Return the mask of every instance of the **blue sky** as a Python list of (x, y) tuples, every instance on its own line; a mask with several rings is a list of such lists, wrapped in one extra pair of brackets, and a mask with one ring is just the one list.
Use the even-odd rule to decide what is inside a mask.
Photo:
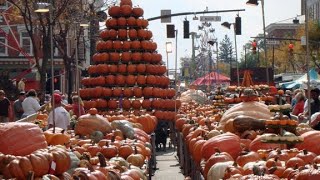
[[(239, 60), (243, 49), (243, 45), (249, 41), (254, 36), (263, 32), (262, 13), (261, 3), (259, 0), (259, 6), (250, 6), (246, 5), (247, 0), (170, 0), (132, 0), (134, 6), (138, 6), (144, 9), (144, 18), (159, 16), (162, 9), (171, 9), (172, 14), (173, 13), (203, 11), (207, 6), (209, 11), (239, 9), (245, 9), (245, 11), (238, 13), (242, 19), (242, 35), (237, 36), (238, 50), (238, 54)], [(265, 13), (266, 25), (295, 17), (301, 13), (301, 0), (267, 0), (265, 3)], [(164, 62), (166, 61), (165, 44), (168, 40), (169, 41), (174, 43), (175, 39), (166, 39), (166, 24), (161, 23), (160, 20), (156, 20), (149, 23), (149, 29), (153, 32), (154, 36), (153, 40), (158, 43), (158, 51), (162, 54)], [(183, 21), (186, 17), (186, 16), (181, 16), (172, 18), (172, 24), (175, 24), (175, 28), (178, 29), (178, 60), (182, 57), (191, 56), (191, 39), (183, 39)], [(234, 22), (237, 12), (230, 12), (232, 13), (208, 14), (207, 15), (221, 16), (221, 22), (213, 22), (213, 28), (215, 28), (215, 37), (217, 37), (219, 42), (227, 34), (234, 43), (234, 38), (233, 31), (222, 27), (221, 23), (225, 21)], [(193, 21), (191, 15), (186, 18), (190, 21), (190, 32), (198, 32), (198, 25), (200, 25), (200, 21)], [(175, 60), (175, 52), (169, 54), (169, 68), (172, 69), (175, 67), (174, 58)]]

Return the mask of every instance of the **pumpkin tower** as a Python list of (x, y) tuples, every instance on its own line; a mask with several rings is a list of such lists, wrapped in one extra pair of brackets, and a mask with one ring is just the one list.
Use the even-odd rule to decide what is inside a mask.
[(132, 0), (121, 0), (119, 5), (111, 6), (108, 11), (109, 17), (106, 21), (106, 28), (100, 31), (100, 39), (96, 45), (96, 52), (92, 57), (93, 64), (89, 66), (88, 71), (89, 77), (86, 77), (81, 80), (83, 87), (80, 91), (80, 95), (83, 100), (85, 109), (96, 108), (102, 113), (121, 112), (134, 112), (134, 114), (140, 114), (147, 113), (152, 114), (158, 118), (158, 120), (173, 121), (175, 117), (175, 109), (181, 107), (181, 102), (174, 99), (176, 93), (175, 89), (169, 87), (170, 82), (169, 78), (165, 76), (167, 69), (162, 60), (162, 56), (157, 51), (157, 44), (152, 40), (153, 34), (148, 28), (149, 21), (143, 18), (144, 10), (139, 7), (132, 7)]

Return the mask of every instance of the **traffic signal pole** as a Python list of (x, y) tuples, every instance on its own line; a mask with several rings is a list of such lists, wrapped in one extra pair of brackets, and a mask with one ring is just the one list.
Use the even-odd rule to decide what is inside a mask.
[(232, 10), (226, 10), (210, 11), (206, 11), (190, 12), (177, 13), (166, 15), (165, 15), (154, 17), (147, 19), (149, 21), (157, 20), (159, 19), (172, 17), (177, 16), (181, 16), (190, 15), (201, 14), (218, 13), (235, 12), (245, 11), (245, 9), (236, 9)]

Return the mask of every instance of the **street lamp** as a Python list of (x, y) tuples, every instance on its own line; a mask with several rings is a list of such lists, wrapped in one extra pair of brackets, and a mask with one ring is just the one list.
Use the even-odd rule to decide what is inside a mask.
[(166, 61), (167, 59), (166, 65), (167, 63), (167, 75), (169, 78), (169, 65), (168, 54), (171, 53), (172, 53), (172, 47), (173, 49), (172, 44), (172, 42), (166, 42), (166, 54), (167, 58)]
[(240, 82), (239, 71), (238, 56), (237, 55), (237, 41), (236, 34), (237, 36), (236, 31), (235, 23), (223, 22), (221, 25), (229, 29), (230, 29), (231, 25), (233, 25), (234, 29), (234, 33), (235, 47), (236, 61), (237, 77), (237, 85), (240, 86)]
[(55, 104), (54, 97), (54, 59), (53, 54), (54, 56), (53, 45), (53, 16), (53, 10), (52, 6), (53, 4), (52, 0), (50, 0), (50, 3), (42, 2), (37, 3), (35, 8), (35, 12), (40, 13), (49, 13), (49, 24), (50, 42), (50, 50), (51, 68), (51, 89), (52, 93), (51, 102), (53, 110), (52, 110), (53, 128), (53, 134), (55, 131), (55, 113), (54, 108)]
[[(219, 80), (218, 64), (219, 58), (219, 54), (218, 50), (219, 52), (218, 45), (218, 40), (216, 39), (212, 39), (214, 40), (209, 40), (207, 43), (213, 47), (215, 43), (216, 45), (217, 55), (216, 59), (217, 57), (216, 62), (216, 71), (215, 76), (217, 73), (217, 77), (215, 77), (216, 82), (216, 86), (218, 84)], [(213, 68), (211, 67), (210, 67), (211, 69)]]
[[(267, 51), (266, 35), (265, 20), (264, 4), (264, 0), (260, 0), (261, 2), (262, 9), (263, 23), (263, 28), (264, 44), (264, 53), (266, 65), (266, 73), (267, 83), (269, 86), (269, 73), (268, 68)], [(246, 2), (247, 5), (251, 5), (256, 6), (258, 5), (258, 0), (250, 0)]]

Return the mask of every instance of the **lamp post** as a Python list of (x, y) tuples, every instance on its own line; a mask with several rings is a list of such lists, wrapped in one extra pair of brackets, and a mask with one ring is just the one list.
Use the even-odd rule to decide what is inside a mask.
[(53, 36), (53, 4), (52, 0), (50, 0), (49, 3), (44, 2), (40, 2), (36, 4), (38, 6), (35, 8), (35, 12), (38, 13), (49, 13), (49, 24), (50, 42), (50, 50), (51, 68), (51, 91), (52, 96), (51, 99), (51, 103), (53, 110), (52, 110), (53, 128), (53, 133), (55, 133), (55, 113), (54, 109), (55, 104), (54, 97), (54, 59)]
[(236, 63), (237, 75), (237, 85), (240, 86), (240, 83), (239, 70), (238, 58), (237, 51), (237, 45), (236, 30), (235, 23), (223, 22), (225, 23), (220, 24), (223, 26), (229, 29), (230, 29), (231, 25), (233, 25), (234, 29), (234, 33), (235, 49)]
[(169, 60), (168, 54), (171, 53), (172, 53), (172, 42), (166, 42), (166, 56), (167, 60), (166, 58), (167, 70), (167, 77), (169, 77), (169, 61), (168, 58)]
[(215, 43), (216, 45), (216, 49), (217, 53), (216, 51), (217, 54), (216, 59), (217, 57), (216, 62), (216, 73), (214, 74), (217, 74), (216, 85), (216, 87), (219, 81), (219, 77), (218, 66), (219, 56), (218, 41), (219, 40), (215, 39), (213, 40), (209, 40), (207, 43), (211, 45), (213, 47)]
[[(269, 80), (270, 82), (269, 77), (268, 64), (267, 55), (267, 51), (266, 34), (265, 19), (264, 4), (264, 0), (260, 0), (261, 2), (262, 10), (263, 24), (263, 28), (264, 44), (264, 55), (266, 66), (266, 75), (267, 83), (269, 86)], [(252, 5), (257, 6), (258, 4), (258, 0), (250, 0), (245, 3), (248, 5)]]

